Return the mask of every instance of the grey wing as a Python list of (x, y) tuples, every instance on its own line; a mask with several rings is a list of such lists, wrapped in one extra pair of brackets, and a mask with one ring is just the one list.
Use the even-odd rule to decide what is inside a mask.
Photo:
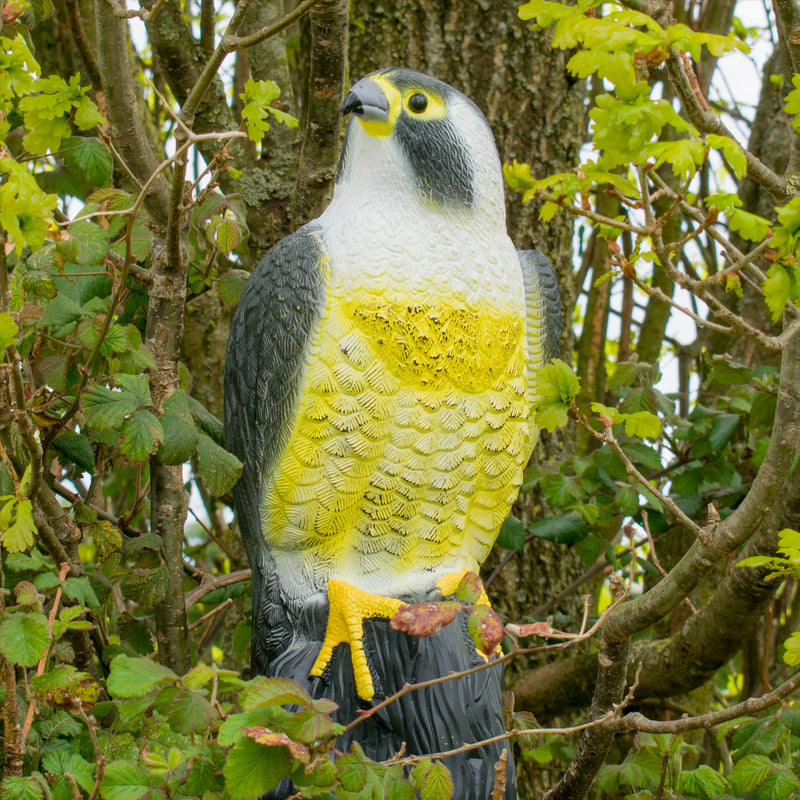
[(243, 462), (243, 471), (233, 491), (237, 518), (253, 572), (253, 630), (261, 633), (254, 637), (252, 661), (256, 671), (264, 672), (268, 664), (291, 639), (292, 626), (281, 600), (278, 579), (261, 524), (260, 507), (263, 475), (279, 458), (291, 429), (302, 373), (303, 358), (311, 334), (324, 306), (327, 284), (324, 249), (317, 233), (319, 225), (310, 223), (279, 242), (263, 257), (248, 280), (232, 322), (227, 349), (224, 385), (225, 446)]
[(549, 259), (538, 251), (533, 250), (517, 251), (522, 271), (526, 296), (526, 320), (531, 366), (535, 369), (560, 355), (560, 341), (562, 329), (562, 316), (559, 291), (555, 272)]

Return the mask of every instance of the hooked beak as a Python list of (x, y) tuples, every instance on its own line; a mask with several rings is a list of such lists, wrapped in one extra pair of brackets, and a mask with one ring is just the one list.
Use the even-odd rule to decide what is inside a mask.
[(368, 78), (361, 78), (351, 89), (346, 96), (342, 105), (340, 113), (344, 115), (351, 113), (359, 117), (365, 122), (387, 122), (389, 114), (389, 102), (382, 88), (375, 82)]

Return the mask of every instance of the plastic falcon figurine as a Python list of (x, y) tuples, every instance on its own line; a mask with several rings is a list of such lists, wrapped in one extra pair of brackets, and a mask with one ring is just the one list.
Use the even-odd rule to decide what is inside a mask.
[[(321, 216), (278, 243), (259, 263), (246, 287), (231, 327), (225, 378), (226, 446), (245, 463), (235, 494), (237, 515), (253, 571), (253, 672), (292, 678), (316, 697), (329, 697), (339, 705), (338, 720), (344, 722), (402, 687), (485, 663), (460, 618), (429, 638), (416, 638), (392, 629), (388, 622), (401, 604), (436, 600), (453, 593), (464, 571), (478, 571), (514, 501), (537, 436), (531, 408), (537, 397), (536, 371), (557, 352), (562, 319), (555, 276), (548, 260), (536, 251), (516, 251), (506, 231), (501, 167), (491, 131), (480, 109), (452, 87), (415, 71), (390, 67), (360, 79), (346, 96), (341, 112), (350, 115), (332, 201)], [(345, 750), (354, 737), (373, 760), (391, 759), (404, 743), (408, 754), (437, 753), (496, 736), (504, 731), (500, 698), (502, 667), (493, 667), (405, 695), (360, 724), (336, 746)], [(489, 800), (502, 741), (446, 759), (458, 800)], [(508, 758), (505, 800), (516, 797), (513, 762)], [(286, 798), (293, 788), (286, 782), (267, 797)]]

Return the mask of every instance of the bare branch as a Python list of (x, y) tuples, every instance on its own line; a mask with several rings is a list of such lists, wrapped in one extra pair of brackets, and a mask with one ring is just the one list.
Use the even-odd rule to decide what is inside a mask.
[(692, 717), (686, 716), (680, 719), (665, 721), (652, 720), (637, 712), (627, 714), (617, 719), (607, 721), (603, 726), (608, 730), (618, 733), (637, 730), (655, 733), (678, 733), (699, 728), (708, 728), (742, 716), (752, 716), (778, 703), (800, 688), (800, 673), (797, 673), (773, 691), (756, 698), (750, 698), (733, 706), (705, 714)]

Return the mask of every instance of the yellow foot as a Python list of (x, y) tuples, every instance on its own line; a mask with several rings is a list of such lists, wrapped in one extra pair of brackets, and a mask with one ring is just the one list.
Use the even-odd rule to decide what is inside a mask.
[(321, 650), (311, 670), (310, 675), (320, 677), (331, 659), (334, 647), (341, 643), (346, 643), (350, 646), (352, 663), (356, 686), (359, 697), (369, 701), (374, 695), (374, 686), (363, 645), (363, 619), (378, 617), (390, 619), (403, 604), (400, 600), (371, 594), (343, 581), (331, 579), (328, 583), (329, 614), (325, 639)]

